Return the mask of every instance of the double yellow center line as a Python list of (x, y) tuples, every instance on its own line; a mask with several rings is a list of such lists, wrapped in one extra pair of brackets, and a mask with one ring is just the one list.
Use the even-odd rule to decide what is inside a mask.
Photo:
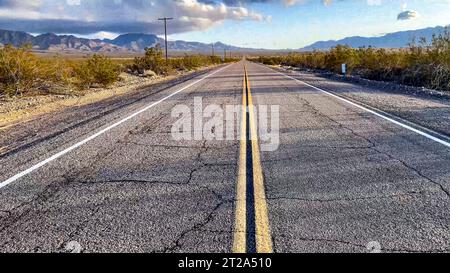
[(243, 98), (242, 103), (241, 134), (239, 172), (237, 186), (236, 209), (235, 216), (236, 214), (233, 248), (233, 253), (273, 253), (272, 239), (270, 229), (266, 196), (265, 192), (263, 175), (260, 158), (258, 132), (255, 113), (247, 70), (244, 64)]

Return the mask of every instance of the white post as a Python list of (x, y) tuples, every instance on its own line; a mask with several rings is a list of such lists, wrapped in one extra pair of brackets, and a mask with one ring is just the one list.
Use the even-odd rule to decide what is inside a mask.
[(342, 74), (345, 75), (347, 74), (347, 65), (346, 64), (342, 64)]

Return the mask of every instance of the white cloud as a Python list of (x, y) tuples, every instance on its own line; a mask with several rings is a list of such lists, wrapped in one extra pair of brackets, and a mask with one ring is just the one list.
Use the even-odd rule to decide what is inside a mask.
[(207, 19), (213, 22), (220, 21), (228, 19), (233, 20), (242, 20), (247, 19), (260, 21), (266, 19), (263, 15), (249, 11), (246, 7), (229, 7), (222, 3), (217, 5), (202, 3), (196, 0), (176, 0), (175, 3), (175, 7), (178, 13), (182, 14), (186, 17), (191, 17), (199, 19)]

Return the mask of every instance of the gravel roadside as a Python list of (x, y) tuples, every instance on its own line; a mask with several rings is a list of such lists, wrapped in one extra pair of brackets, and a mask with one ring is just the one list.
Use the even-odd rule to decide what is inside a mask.
[(330, 73), (321, 73), (301, 70), (283, 67), (275, 67), (276, 70), (290, 75), (300, 80), (324, 90), (329, 91), (388, 113), (424, 127), (433, 130), (446, 136), (450, 136), (450, 93), (409, 86), (405, 86), (389, 82), (381, 82), (363, 79), (355, 77), (344, 77)]
[[(107, 116), (111, 116), (116, 112), (146, 98), (178, 84), (182, 83), (203, 74), (207, 73), (217, 66), (213, 66), (164, 78), (136, 80), (138, 82), (125, 81), (108, 89), (99, 90), (80, 97), (57, 96), (36, 98), (25, 98), (21, 102), (9, 103), (4, 101), (0, 107), (0, 121), (3, 125), (0, 129), (0, 159), (6, 157), (44, 141), (89, 123), (97, 121)], [(39, 100), (43, 104), (36, 105)], [(7, 123), (8, 117), (10, 122)]]
[[(194, 72), (181, 71), (165, 77), (155, 75), (150, 77), (142, 77), (124, 73), (120, 75), (121, 80), (115, 83), (111, 86), (107, 88), (92, 88), (87, 90), (77, 91), (70, 88), (61, 92), (57, 92), (53, 94), (38, 94), (20, 97), (6, 98), (4, 97), (0, 98), (0, 131), (17, 124), (32, 120), (44, 114), (60, 111), (68, 107), (88, 105), (102, 100), (121, 95), (148, 87), (156, 84), (173, 80), (177, 78), (192, 74)], [(209, 67), (197, 70), (199, 71), (211, 68)]]

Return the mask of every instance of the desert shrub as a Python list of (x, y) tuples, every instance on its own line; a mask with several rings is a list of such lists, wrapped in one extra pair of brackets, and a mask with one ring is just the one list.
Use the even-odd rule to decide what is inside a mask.
[[(144, 57), (132, 59), (111, 59), (101, 55), (94, 55), (88, 59), (80, 58), (65, 58), (59, 55), (52, 57), (48, 55), (38, 56), (31, 52), (31, 47), (16, 48), (8, 45), (0, 49), (0, 95), (19, 96), (26, 94), (60, 93), (68, 91), (72, 92), (69, 87), (74, 85), (81, 89), (97, 86), (106, 87), (120, 79), (120, 72), (130, 70), (141, 73), (153, 71), (160, 75), (169, 73), (172, 69), (185, 70), (190, 70), (213, 64), (219, 64), (223, 62), (220, 57), (205, 56), (201, 55), (187, 56), (165, 60), (160, 47), (148, 48)], [(226, 62), (236, 61), (237, 59), (228, 58)]]
[(325, 61), (326, 59), (326, 55), (324, 52), (316, 51), (315, 51), (310, 54), (306, 54), (300, 56), (303, 58), (301, 60), (302, 66), (308, 68), (322, 69), (326, 69), (326, 65)]
[(270, 57), (262, 56), (259, 58), (259, 62), (260, 62), (267, 65), (277, 65), (281, 64), (281, 57)]
[(134, 60), (133, 64), (128, 67), (128, 70), (132, 71), (133, 73), (142, 74), (143, 74), (146, 69), (147, 71), (147, 65), (144, 58), (136, 57)]
[(76, 79), (76, 83), (80, 88), (84, 88), (89, 87), (95, 85), (99, 85), (103, 87), (107, 87), (115, 82), (119, 79), (120, 72), (120, 67), (110, 59), (104, 56), (98, 55), (93, 55), (91, 58), (84, 62), (83, 62), (74, 68)]
[(7, 44), (4, 48), (0, 49), (0, 93), (17, 96), (22, 95), (35, 87), (37, 82), (41, 79), (39, 69), (39, 59), (29, 51), (30, 47), (15, 48)]
[(319, 51), (289, 54), (284, 56), (262, 56), (256, 59), (259, 62), (270, 65), (278, 65), (293, 66), (302, 68), (317, 69), (332, 71), (337, 73), (341, 72), (341, 66), (344, 62), (347, 65), (349, 73), (355, 74), (369, 79), (393, 81), (404, 84), (416, 86), (422, 86), (435, 89), (446, 90), (450, 90), (450, 34), (447, 29), (443, 33), (434, 36), (429, 42), (422, 38), (417, 42), (413, 41), (408, 48), (400, 49), (391, 49), (363, 48), (356, 49), (346, 46), (340, 45), (328, 51)]
[(67, 61), (59, 57), (50, 58), (44, 57), (38, 57), (30, 51), (31, 47), (27, 46), (19, 48), (15, 48), (9, 45), (0, 49), (0, 94), (11, 96), (20, 96), (32, 93), (44, 93), (57, 92), (59, 88), (63, 88), (71, 83), (73, 76), (72, 68), (67, 65)]
[(156, 47), (146, 48), (145, 55), (144, 57), (139, 57), (135, 58), (134, 63), (130, 67), (131, 70), (140, 74), (143, 74), (145, 70), (151, 70), (159, 75), (165, 75), (169, 73), (170, 67), (163, 57), (163, 53), (161, 48), (158, 44)]
[(166, 61), (163, 55), (161, 47), (157, 45), (156, 47), (147, 48), (144, 57), (135, 58), (133, 64), (128, 66), (128, 70), (131, 70), (133, 73), (142, 74), (147, 70), (151, 70), (159, 75), (165, 75), (169, 73), (173, 70), (183, 71), (186, 70), (193, 70), (200, 67), (211, 65), (237, 61), (239, 59), (233, 58), (227, 58), (224, 60), (218, 56), (192, 55), (186, 55), (182, 57), (171, 58)]
[[(223, 62), (221, 58), (217, 56), (211, 56), (197, 55), (191, 56), (185, 55), (185, 56), (181, 58), (177, 58), (169, 59), (169, 64), (173, 69), (180, 70), (191, 70), (204, 66), (219, 64)], [(225, 62), (230, 62), (234, 61), (234, 59), (226, 59)]]
[(427, 63), (431, 64), (431, 73), (429, 85), (433, 88), (450, 90), (450, 33), (447, 28), (443, 33), (434, 36), (430, 44), (427, 48), (427, 54), (428, 58)]
[(68, 86), (71, 85), (74, 80), (75, 75), (73, 67), (69, 65), (69, 61), (62, 58), (58, 56), (54, 57), (39, 58), (39, 73), (41, 78), (45, 79), (45, 81), (39, 81), (37, 89), (42, 93), (54, 93), (59, 91), (59, 89), (63, 89)]
[(204, 56), (187, 56), (187, 55), (182, 58), (181, 57), (181, 62), (185, 69), (190, 70), (206, 65), (208, 65), (211, 63), (209, 59), (208, 61), (208, 58)]
[(348, 46), (338, 45), (330, 50), (325, 56), (325, 68), (331, 71), (338, 73), (341, 71), (341, 64), (347, 64), (348, 71), (350, 72), (354, 69), (358, 62), (357, 55), (355, 50)]

